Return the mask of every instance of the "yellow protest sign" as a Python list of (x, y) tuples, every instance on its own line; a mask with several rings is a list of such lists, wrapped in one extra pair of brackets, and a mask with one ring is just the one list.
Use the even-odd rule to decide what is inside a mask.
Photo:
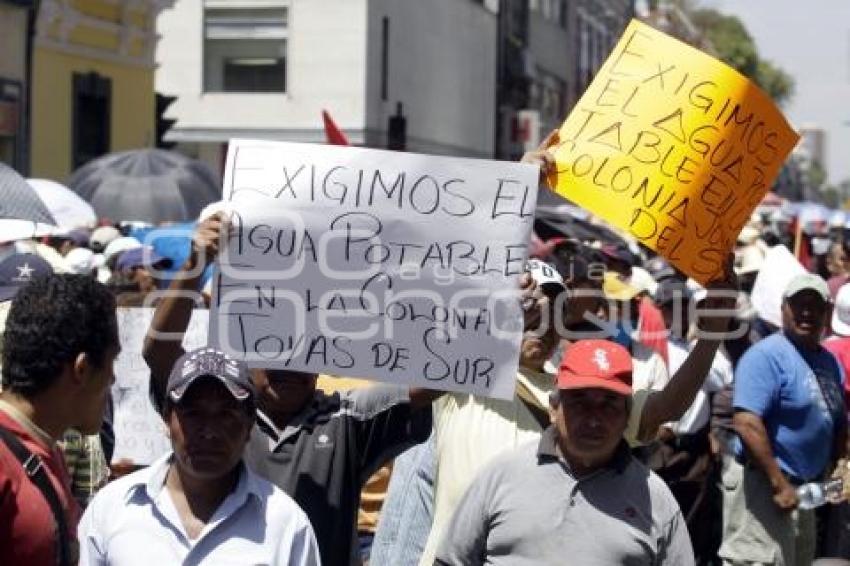
[(551, 148), (558, 166), (556, 192), (627, 232), (702, 284), (719, 275), (740, 231), (772, 183), (798, 137), (768, 96), (736, 71), (713, 58), (634, 19), (571, 114), (559, 130), (559, 142)]

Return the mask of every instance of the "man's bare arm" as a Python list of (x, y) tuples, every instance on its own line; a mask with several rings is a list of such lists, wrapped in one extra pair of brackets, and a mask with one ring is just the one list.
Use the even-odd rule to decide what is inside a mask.
[(746, 449), (747, 455), (767, 476), (774, 491), (774, 502), (781, 508), (787, 510), (793, 509), (797, 506), (798, 500), (795, 489), (782, 472), (774, 456), (767, 433), (762, 420), (759, 416), (748, 411), (738, 410), (733, 417), (733, 425)]
[(661, 391), (653, 391), (648, 397), (643, 409), (639, 431), (639, 440), (646, 441), (654, 438), (660, 426), (665, 423), (678, 420), (692, 404), (710, 369), (720, 344), (720, 341), (706, 340), (699, 340), (684, 362), (672, 377), (667, 385)]
[(199, 290), (201, 275), (206, 267), (217, 255), (222, 235), (226, 229), (222, 215), (217, 214), (202, 222), (196, 229), (194, 234), (189, 258), (175, 276), (167, 292), (162, 297), (157, 306), (143, 346), (143, 356), (151, 371), (151, 393), (160, 408), (164, 402), (168, 377), (174, 364), (183, 353), (182, 338), (188, 327), (193, 308), (200, 297)]
[(709, 294), (702, 312), (712, 314), (699, 320), (698, 328), (701, 336), (684, 362), (661, 391), (655, 391), (650, 394), (644, 406), (638, 436), (640, 440), (647, 441), (655, 437), (659, 427), (665, 422), (676, 421), (686, 412), (693, 402), (711, 368), (724, 333), (728, 330), (738, 290), (738, 282), (732, 267), (733, 258), (730, 254), (723, 278), (709, 283), (707, 287)]

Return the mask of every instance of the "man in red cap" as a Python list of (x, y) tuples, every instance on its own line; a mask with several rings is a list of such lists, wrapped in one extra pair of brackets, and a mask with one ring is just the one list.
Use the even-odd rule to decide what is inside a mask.
[(574, 343), (566, 352), (556, 380), (558, 390), (551, 397), (550, 417), (552, 424), (539, 440), (497, 458), (474, 479), (445, 532), (435, 563), (442, 565), (481, 564), (520, 566), (563, 563), (567, 561), (583, 564), (616, 564), (691, 565), (695, 561), (682, 514), (670, 491), (658, 477), (632, 457), (623, 438), (630, 411), (632, 364), (628, 351), (611, 341), (585, 340)]

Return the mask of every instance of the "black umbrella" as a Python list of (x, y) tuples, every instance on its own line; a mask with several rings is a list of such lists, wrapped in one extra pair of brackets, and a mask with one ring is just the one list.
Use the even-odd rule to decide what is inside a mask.
[(164, 222), (181, 222), (196, 219), (204, 206), (221, 199), (220, 185), (215, 175), (205, 164), (177, 153), (156, 149), (141, 149), (107, 155), (93, 160), (74, 172), (68, 186), (92, 205), (99, 217), (108, 218), (114, 221), (141, 221), (157, 224)]
[(595, 224), (573, 215), (564, 207), (558, 207), (538, 206), (535, 215), (535, 232), (544, 240), (558, 236), (572, 238), (585, 242), (597, 240), (605, 244), (624, 244), (623, 238), (606, 226), (599, 224)]
[(24, 178), (13, 169), (0, 162), (0, 219), (7, 219), (26, 220), (34, 222), (55, 225), (55, 220), (34, 189), (28, 184)]
[(52, 233), (55, 229), (55, 220), (35, 191), (15, 170), (0, 162), (0, 242), (7, 242), (41, 236)]

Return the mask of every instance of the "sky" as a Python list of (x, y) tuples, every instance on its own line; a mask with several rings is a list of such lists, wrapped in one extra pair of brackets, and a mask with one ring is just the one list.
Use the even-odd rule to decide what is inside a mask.
[(795, 78), (795, 95), (782, 109), (795, 129), (805, 125), (814, 125), (827, 131), (826, 167), (829, 183), (836, 184), (850, 177), (850, 0), (701, 0), (698, 5), (715, 8), (724, 13), (739, 16), (755, 41), (761, 58), (769, 59)]

